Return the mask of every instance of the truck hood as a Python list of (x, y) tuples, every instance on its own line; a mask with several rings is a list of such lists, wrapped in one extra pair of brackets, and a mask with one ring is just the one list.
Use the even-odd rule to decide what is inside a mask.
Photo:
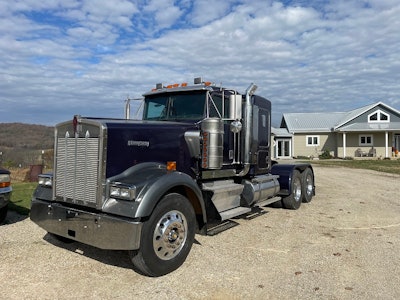
[(191, 130), (198, 130), (195, 124), (176, 122), (136, 121), (109, 121), (102, 122), (107, 129), (107, 150), (106, 177), (108, 178), (122, 172), (132, 166), (145, 162), (157, 162), (165, 165), (169, 161), (175, 161), (177, 165), (177, 170), (188, 174), (192, 173), (191, 168), (191, 159), (188, 148), (184, 138), (185, 132)]

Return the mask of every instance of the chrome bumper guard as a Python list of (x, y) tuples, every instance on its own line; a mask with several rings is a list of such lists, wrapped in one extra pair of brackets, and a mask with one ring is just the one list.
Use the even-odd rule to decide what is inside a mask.
[(117, 250), (135, 250), (139, 248), (142, 225), (142, 222), (135, 222), (120, 218), (104, 214), (92, 213), (76, 209), (69, 208), (57, 203), (53, 203), (33, 198), (30, 215), (32, 221), (50, 233), (51, 233), (102, 249)]

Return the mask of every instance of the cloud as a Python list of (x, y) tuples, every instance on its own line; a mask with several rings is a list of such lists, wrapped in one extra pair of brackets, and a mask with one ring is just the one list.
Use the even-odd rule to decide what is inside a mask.
[(258, 93), (272, 100), (275, 123), (283, 112), (304, 111), (347, 111), (379, 100), (397, 108), (399, 91), (400, 37), (398, 33), (400, 6), (396, 1), (286, 1), (282, 2), (261, 0), (239, 1), (214, 1), (211, 6), (208, 1), (199, 0), (127, 1), (88, 1), (35, 0), (13, 1), (0, 0), (0, 111), (3, 117), (2, 122), (20, 122), (46, 124), (54, 124), (76, 114), (118, 117), (123, 115), (123, 100), (128, 96), (136, 98), (159, 82), (191, 81), (197, 75), (243, 92), (252, 81), (259, 86)]
[(162, 29), (169, 28), (180, 18), (183, 12), (179, 7), (174, 5), (174, 0), (151, 0), (142, 10), (148, 13), (145, 17), (151, 17), (153, 14), (154, 24), (154, 30), (158, 30)]
[(196, 26), (201, 26), (209, 23), (210, 22), (226, 16), (230, 11), (233, 4), (234, 6), (236, 1), (220, 0), (216, 0), (212, 2), (211, 6), (210, 1), (206, 0), (198, 0), (193, 2), (193, 10), (191, 14), (189, 14), (188, 18), (190, 23)]

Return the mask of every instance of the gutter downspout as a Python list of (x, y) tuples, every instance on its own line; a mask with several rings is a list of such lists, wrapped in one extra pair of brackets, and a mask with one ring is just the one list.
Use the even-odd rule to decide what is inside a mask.
[(253, 83), (252, 82), (248, 88), (247, 87), (245, 98), (245, 106), (244, 139), (244, 149), (243, 153), (244, 157), (244, 167), (241, 172), (236, 175), (239, 176), (245, 176), (249, 172), (250, 168), (250, 162), (251, 142), (252, 132), (253, 110), (253, 106), (251, 102), (251, 97), (254, 93), (258, 86)]

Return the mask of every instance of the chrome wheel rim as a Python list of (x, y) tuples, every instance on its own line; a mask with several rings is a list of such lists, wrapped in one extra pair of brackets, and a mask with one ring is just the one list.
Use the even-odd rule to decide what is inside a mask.
[(306, 191), (307, 195), (311, 195), (313, 191), (313, 183), (312, 176), (310, 175), (308, 175), (306, 179)]
[(166, 213), (161, 217), (156, 226), (154, 231), (153, 240), (153, 247), (154, 251), (158, 258), (165, 260), (169, 260), (173, 258), (179, 254), (183, 247), (186, 241), (187, 237), (187, 222), (185, 216), (180, 212), (175, 210)]
[(301, 182), (300, 178), (295, 178), (294, 182), (293, 183), (293, 188), (294, 198), (296, 202), (302, 201), (301, 200)]

